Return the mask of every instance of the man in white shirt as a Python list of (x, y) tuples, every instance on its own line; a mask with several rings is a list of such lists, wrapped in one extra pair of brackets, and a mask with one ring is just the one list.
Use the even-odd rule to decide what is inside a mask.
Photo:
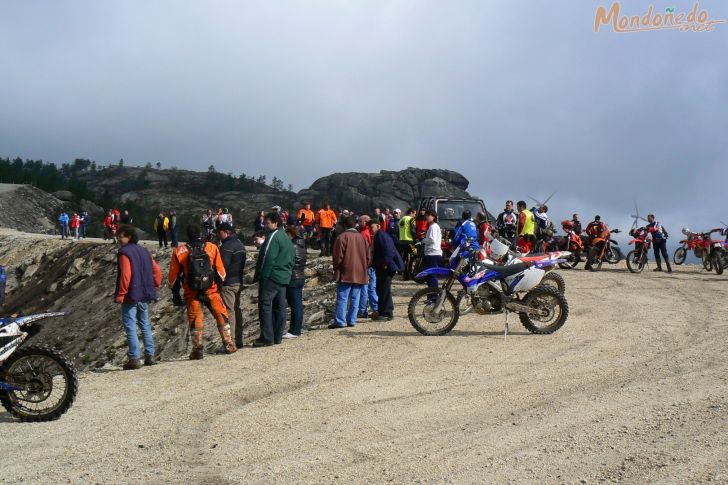
[[(428, 228), (424, 240), (424, 252), (423, 265), (425, 269), (439, 266), (442, 259), (442, 247), (441, 249), (442, 236), (441, 229), (437, 221), (437, 214), (432, 211), (428, 211), (426, 216), (428, 223)], [(427, 282), (429, 287), (437, 288), (439, 286), (437, 277), (433, 275), (429, 275)]]

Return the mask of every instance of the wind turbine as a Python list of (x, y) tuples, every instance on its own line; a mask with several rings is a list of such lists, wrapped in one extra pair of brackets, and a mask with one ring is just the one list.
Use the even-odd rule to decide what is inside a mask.
[(630, 216), (634, 219), (633, 221), (632, 230), (637, 228), (639, 225), (639, 221), (641, 220), (647, 222), (649, 222), (644, 217), (640, 216), (639, 211), (636, 200), (634, 201), (635, 209), (635, 214), (634, 214)]
[(535, 198), (531, 196), (527, 196), (537, 204), (537, 208), (539, 208), (546, 205), (556, 193), (556, 191), (554, 191), (545, 201), (541, 202)]

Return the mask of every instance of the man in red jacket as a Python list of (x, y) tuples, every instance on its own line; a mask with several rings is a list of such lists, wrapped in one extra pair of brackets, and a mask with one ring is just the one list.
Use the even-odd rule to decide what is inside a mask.
[(144, 346), (144, 365), (152, 365), (156, 364), (155, 355), (155, 345), (149, 319), (149, 304), (157, 298), (156, 290), (160, 287), (162, 279), (161, 270), (147, 249), (138, 245), (138, 237), (134, 228), (130, 226), (123, 226), (120, 231), (121, 248), (118, 253), (118, 271), (115, 295), (115, 302), (121, 304), (122, 310), (122, 319), (129, 347), (127, 362), (123, 366), (124, 370), (139, 369), (142, 365), (137, 328), (141, 329)]

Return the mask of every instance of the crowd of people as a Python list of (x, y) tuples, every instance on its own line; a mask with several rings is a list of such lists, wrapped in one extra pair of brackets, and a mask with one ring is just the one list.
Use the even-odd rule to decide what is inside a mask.
[(87, 211), (71, 212), (70, 215), (64, 209), (60, 214), (58, 220), (60, 228), (61, 239), (77, 240), (86, 239), (89, 225), (91, 221), (91, 218)]
[[(335, 316), (327, 327), (336, 329), (355, 326), (359, 320), (392, 321), (394, 314), (392, 279), (399, 272), (407, 279), (405, 262), (411, 255), (415, 243), (421, 243), (423, 269), (443, 264), (443, 250), (455, 248), (466, 237), (476, 251), (497, 235), (512, 242), (512, 246), (522, 252), (534, 251), (540, 241), (554, 232), (546, 204), (528, 209), (524, 201), (508, 201), (494, 222), (483, 212), (473, 215), (465, 209), (455, 228), (447, 233), (439, 227), (437, 212), (409, 208), (404, 214), (398, 209), (375, 209), (372, 214), (355, 214), (349, 210), (334, 211), (327, 202), (315, 213), (307, 202), (295, 213), (274, 205), (268, 213), (261, 211), (255, 219), (253, 241), (259, 252), (253, 280), (258, 283), (258, 310), (260, 333), (253, 343), (254, 347), (272, 346), (300, 336), (304, 319), (303, 296), (308, 249), (314, 235), (320, 240), (320, 256), (331, 256), (336, 286)], [(242, 298), (246, 250), (234, 229), (232, 216), (226, 208), (215, 213), (209, 209), (200, 222), (187, 225), (187, 243), (178, 244), (176, 213), (160, 212), (154, 223), (160, 247), (167, 247), (166, 233), (170, 233), (173, 249), (168, 279), (175, 304), (186, 308), (192, 346), (189, 359), (203, 359), (203, 310), (209, 311), (216, 322), (222, 343), (221, 352), (232, 354), (243, 345), (243, 327)], [(128, 370), (154, 364), (154, 345), (149, 323), (148, 304), (156, 298), (156, 290), (161, 284), (161, 274), (150, 253), (136, 244), (139, 238), (126, 211), (120, 229), (119, 273), (115, 298), (122, 306), (122, 319), (129, 339)], [(561, 225), (587, 237), (609, 230), (598, 216), (583, 228), (578, 213)], [(661, 255), (667, 260), (664, 244), (668, 232), (650, 215), (645, 229), (653, 235), (659, 271)], [(143, 361), (136, 330), (141, 327), (145, 351)], [(437, 277), (428, 277), (427, 286), (438, 287)], [(109, 214), (115, 220), (113, 209)]]

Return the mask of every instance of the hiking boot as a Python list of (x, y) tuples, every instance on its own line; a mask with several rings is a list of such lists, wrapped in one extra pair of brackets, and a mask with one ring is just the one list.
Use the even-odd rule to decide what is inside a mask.
[(656, 267), (658, 268), (653, 269), (653, 272), (662, 272), (662, 268), (660, 267)]
[(672, 269), (670, 265), (668, 265), (667, 268), (667, 273), (672, 273)]
[(345, 328), (345, 326), (341, 325), (337, 325), (336, 323), (332, 323), (327, 326), (328, 329), (338, 329)]
[(142, 361), (141, 359), (128, 359), (124, 364), (122, 368), (124, 369), (122, 370), (135, 370), (139, 369), (143, 366)]
[(189, 360), (202, 360), (204, 356), (203, 347), (194, 347), (192, 351), (189, 356)]
[(147, 354), (144, 358), (144, 365), (146, 366), (150, 366), (155, 365), (158, 363), (159, 357), (152, 356)]
[(377, 311), (373, 311), (369, 316), (370, 319), (373, 320), (377, 320), (378, 316), (379, 318), (379, 313)]

